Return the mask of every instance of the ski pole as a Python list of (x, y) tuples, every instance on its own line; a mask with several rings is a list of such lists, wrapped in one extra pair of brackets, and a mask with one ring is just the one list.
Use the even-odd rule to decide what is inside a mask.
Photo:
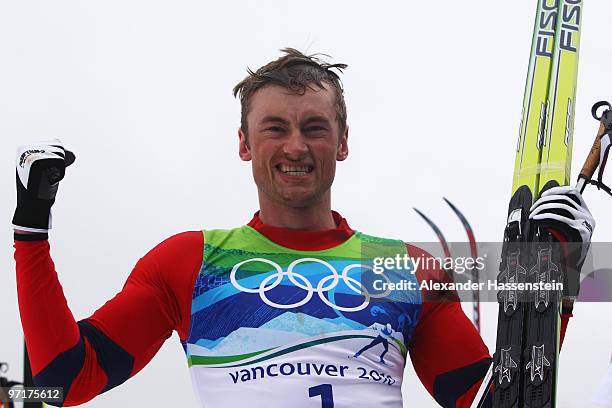
[[(612, 196), (611, 188), (604, 184), (602, 180), (603, 174), (608, 157), (609, 150), (612, 145), (612, 105), (606, 101), (601, 101), (594, 104), (591, 111), (593, 117), (600, 122), (599, 130), (591, 149), (580, 172), (576, 188), (582, 193), (588, 184), (596, 185), (598, 189), (602, 189)], [(592, 180), (593, 175), (599, 167), (597, 180)], [(600, 115), (597, 114), (601, 107), (606, 107), (605, 111)]]

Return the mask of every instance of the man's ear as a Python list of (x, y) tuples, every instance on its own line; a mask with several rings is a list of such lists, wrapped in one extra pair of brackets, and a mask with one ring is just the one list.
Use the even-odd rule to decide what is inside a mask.
[(349, 151), (348, 146), (348, 126), (347, 124), (344, 131), (340, 137), (341, 137), (338, 147), (336, 158), (337, 161), (344, 161), (348, 156)]
[(242, 128), (239, 128), (238, 132), (239, 140), (239, 157), (244, 161), (250, 161), (252, 158), (248, 141), (246, 133), (244, 132)]

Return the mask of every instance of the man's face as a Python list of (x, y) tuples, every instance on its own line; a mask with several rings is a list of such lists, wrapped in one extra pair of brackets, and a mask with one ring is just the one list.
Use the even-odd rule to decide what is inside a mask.
[(330, 190), (335, 174), (336, 162), (346, 159), (348, 152), (347, 140), (348, 128), (339, 136), (339, 126), (337, 122), (334, 90), (326, 85), (324, 89), (312, 90), (308, 89), (304, 95), (291, 94), (282, 86), (270, 85), (258, 90), (251, 98), (251, 108), (247, 117), (248, 135), (239, 130), (240, 144), (239, 154), (242, 160), (252, 161), (252, 171), (261, 199), (268, 199), (295, 208), (303, 208), (330, 197)]

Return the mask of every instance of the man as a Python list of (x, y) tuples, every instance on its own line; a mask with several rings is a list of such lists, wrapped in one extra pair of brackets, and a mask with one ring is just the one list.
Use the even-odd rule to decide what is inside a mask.
[[(19, 151), (17, 166), (18, 206), (14, 217), (18, 291), (21, 316), (36, 384), (65, 387), (65, 405), (80, 404), (128, 380), (147, 364), (174, 329), (179, 334), (202, 406), (211, 407), (362, 407), (402, 407), (400, 387), (407, 353), (425, 387), (442, 407), (469, 407), (491, 360), (485, 345), (461, 309), (455, 294), (414, 290), (375, 293), (368, 283), (375, 257), (427, 257), (424, 251), (399, 241), (370, 236), (355, 230), (331, 206), (331, 188), (337, 163), (348, 158), (348, 126), (342, 86), (336, 71), (347, 67), (342, 64), (331, 65), (292, 49), (285, 49), (282, 57), (253, 72), (233, 89), (241, 99), (242, 115), (239, 139), (239, 158), (251, 162), (259, 199), (259, 210), (248, 224), (235, 229), (186, 232), (167, 239), (139, 260), (121, 292), (86, 319), (77, 322), (68, 309), (49, 252), (50, 209), (65, 168), (74, 158), (57, 142), (26, 146)], [(591, 216), (585, 206), (566, 198), (578, 192), (561, 190), (533, 211), (541, 219), (558, 206), (570, 207), (573, 223)], [(444, 270), (416, 269), (411, 263), (406, 270), (389, 268), (382, 277), (390, 281), (398, 276), (415, 284), (425, 279), (446, 280)], [(384, 317), (384, 325), (398, 330), (386, 339), (384, 361), (378, 348), (363, 348), (381, 336), (375, 325)], [(563, 333), (570, 316), (563, 315)]]

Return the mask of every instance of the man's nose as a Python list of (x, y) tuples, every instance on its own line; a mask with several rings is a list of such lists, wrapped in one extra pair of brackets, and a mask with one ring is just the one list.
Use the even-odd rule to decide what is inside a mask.
[(288, 158), (296, 160), (300, 159), (308, 153), (308, 147), (305, 140), (304, 136), (300, 129), (293, 129), (290, 133), (285, 141), (283, 148), (284, 152)]

